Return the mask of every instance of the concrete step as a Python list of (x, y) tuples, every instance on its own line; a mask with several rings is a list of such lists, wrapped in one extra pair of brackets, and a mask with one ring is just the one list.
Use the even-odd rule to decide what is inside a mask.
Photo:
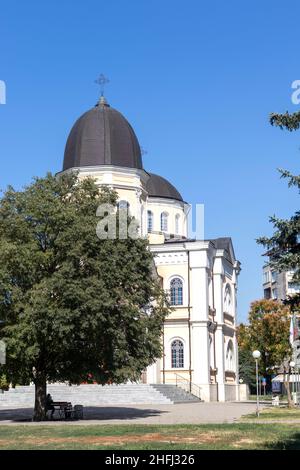
[(152, 384), (153, 389), (154, 388), (166, 397), (168, 398), (174, 403), (201, 402), (201, 400), (197, 397), (175, 385), (169, 384)]
[[(107, 385), (103, 386), (95, 384), (77, 385), (71, 386), (64, 384), (49, 384), (46, 391), (51, 394), (54, 401), (69, 401), (75, 404), (81, 404), (85, 406), (98, 406), (108, 404), (172, 404), (172, 400), (161, 393), (150, 385), (146, 384), (135, 384)], [(14, 407), (24, 407), (33, 406), (35, 389), (33, 385), (27, 386), (17, 386), (16, 388), (0, 394), (0, 409)]]

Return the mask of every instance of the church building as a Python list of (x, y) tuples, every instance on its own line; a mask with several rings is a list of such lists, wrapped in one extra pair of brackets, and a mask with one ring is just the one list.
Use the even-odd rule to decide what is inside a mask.
[(64, 157), (63, 172), (77, 171), (80, 177), (90, 176), (96, 179), (99, 185), (106, 185), (118, 192), (119, 204), (127, 207), (131, 215), (137, 219), (141, 236), (149, 238), (149, 247), (153, 254), (157, 273), (170, 300), (172, 311), (165, 321), (162, 340), (164, 355), (146, 370), (141, 380), (145, 383), (156, 384), (166, 384), (185, 383), (194, 394), (199, 394), (203, 401), (230, 401), (239, 399), (238, 362), (238, 353), (236, 335), (236, 304), (237, 280), (241, 265), (235, 257), (232, 241), (228, 237), (206, 240), (189, 239), (187, 217), (189, 206), (175, 187), (164, 177), (148, 172), (143, 167), (140, 145), (133, 129), (123, 115), (108, 104), (102, 95), (99, 102), (76, 121), (67, 140)]

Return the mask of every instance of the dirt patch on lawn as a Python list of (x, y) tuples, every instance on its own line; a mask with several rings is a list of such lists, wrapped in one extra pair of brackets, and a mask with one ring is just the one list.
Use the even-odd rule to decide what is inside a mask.
[(11, 441), (0, 439), (0, 446), (6, 446), (10, 444), (18, 442), (24, 444), (40, 446), (52, 444), (68, 444), (73, 443), (91, 445), (122, 445), (130, 443), (158, 442), (163, 443), (181, 443), (192, 444), (211, 443), (222, 440), (225, 433), (205, 432), (207, 433), (196, 433), (192, 436), (189, 436), (177, 434), (155, 433), (151, 433), (120, 436), (90, 436), (58, 437), (26, 437)]
[(259, 441), (247, 438), (243, 438), (241, 439), (235, 443), (231, 444), (235, 447), (243, 447), (245, 445), (250, 445), (257, 444)]
[(10, 445), (13, 441), (11, 440), (4, 439), (0, 439), (0, 446), (6, 446)]

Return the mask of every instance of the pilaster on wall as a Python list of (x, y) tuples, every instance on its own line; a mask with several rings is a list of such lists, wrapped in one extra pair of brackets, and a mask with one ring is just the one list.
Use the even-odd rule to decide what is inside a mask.
[(196, 321), (204, 321), (208, 320), (209, 293), (208, 288), (208, 273), (209, 265), (207, 253), (205, 250), (199, 250), (197, 251), (190, 251), (190, 302), (192, 307), (191, 312), (191, 322)]
[(138, 222), (139, 222), (139, 229), (138, 227), (139, 236), (143, 236), (144, 234), (144, 210), (141, 198), (142, 194), (143, 194), (141, 189), (135, 189), (136, 203), (135, 214), (133, 214)]
[(224, 385), (225, 381), (225, 361), (224, 338), (223, 329), (222, 325), (218, 325), (215, 334), (215, 340), (216, 356), (217, 378), (219, 394), (219, 401), (225, 401), (225, 389)]
[(210, 382), (210, 362), (209, 339), (209, 334), (207, 325), (209, 310), (209, 296), (208, 279), (209, 263), (208, 254), (206, 249), (199, 249), (195, 250), (191, 250), (189, 254), (190, 257), (189, 262), (190, 271), (189, 275), (190, 281), (191, 327), (191, 350), (192, 362), (191, 367), (193, 371), (192, 381), (200, 386), (205, 384), (207, 386)]
[(236, 377), (235, 382), (237, 386), (237, 394), (236, 399), (239, 400), (240, 400), (239, 391), (239, 358), (238, 343), (236, 333), (234, 338), (235, 358), (235, 369)]
[(216, 313), (215, 319), (217, 323), (224, 323), (223, 308), (223, 290), (224, 276), (224, 272), (221, 258), (216, 258), (214, 262), (213, 272), (214, 294), (214, 302)]
[(233, 308), (234, 322), (234, 326), (236, 325), (237, 321), (237, 280), (239, 271), (239, 267), (234, 267), (233, 271), (232, 280), (232, 302)]
[(191, 366), (193, 373), (192, 382), (200, 386), (203, 384), (210, 384), (210, 373), (209, 340), (209, 334), (206, 322), (196, 322), (191, 324), (191, 341), (192, 349), (191, 353), (192, 357), (192, 362)]

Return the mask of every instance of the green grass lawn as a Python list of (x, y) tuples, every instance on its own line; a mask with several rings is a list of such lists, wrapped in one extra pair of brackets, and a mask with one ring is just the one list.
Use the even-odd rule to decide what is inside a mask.
[[(269, 420), (275, 420), (280, 422), (282, 420), (295, 420), (295, 419), (300, 421), (300, 408), (289, 409), (286, 407), (272, 407), (270, 408), (265, 408), (260, 411), (260, 415), (259, 419), (264, 420), (262, 421)], [(245, 421), (250, 420), (257, 419), (255, 413), (253, 413), (242, 417), (241, 421)]]
[[(259, 395), (259, 401), (272, 401), (272, 395)], [(249, 398), (249, 400), (255, 401), (257, 400), (257, 396), (255, 395), (250, 395)], [(280, 396), (280, 400), (282, 401), (286, 400), (286, 397), (284, 396)]]
[(49, 450), (64, 449), (88, 450), (93, 449), (120, 450), (173, 450), (222, 449), (294, 449), (300, 450), (300, 424), (291, 425), (277, 424), (233, 423), (235, 424), (211, 425), (178, 425), (170, 426), (136, 425), (122, 425), (118, 426), (112, 425), (4, 425), (0, 426), (0, 450), (9, 449), (45, 449)]

